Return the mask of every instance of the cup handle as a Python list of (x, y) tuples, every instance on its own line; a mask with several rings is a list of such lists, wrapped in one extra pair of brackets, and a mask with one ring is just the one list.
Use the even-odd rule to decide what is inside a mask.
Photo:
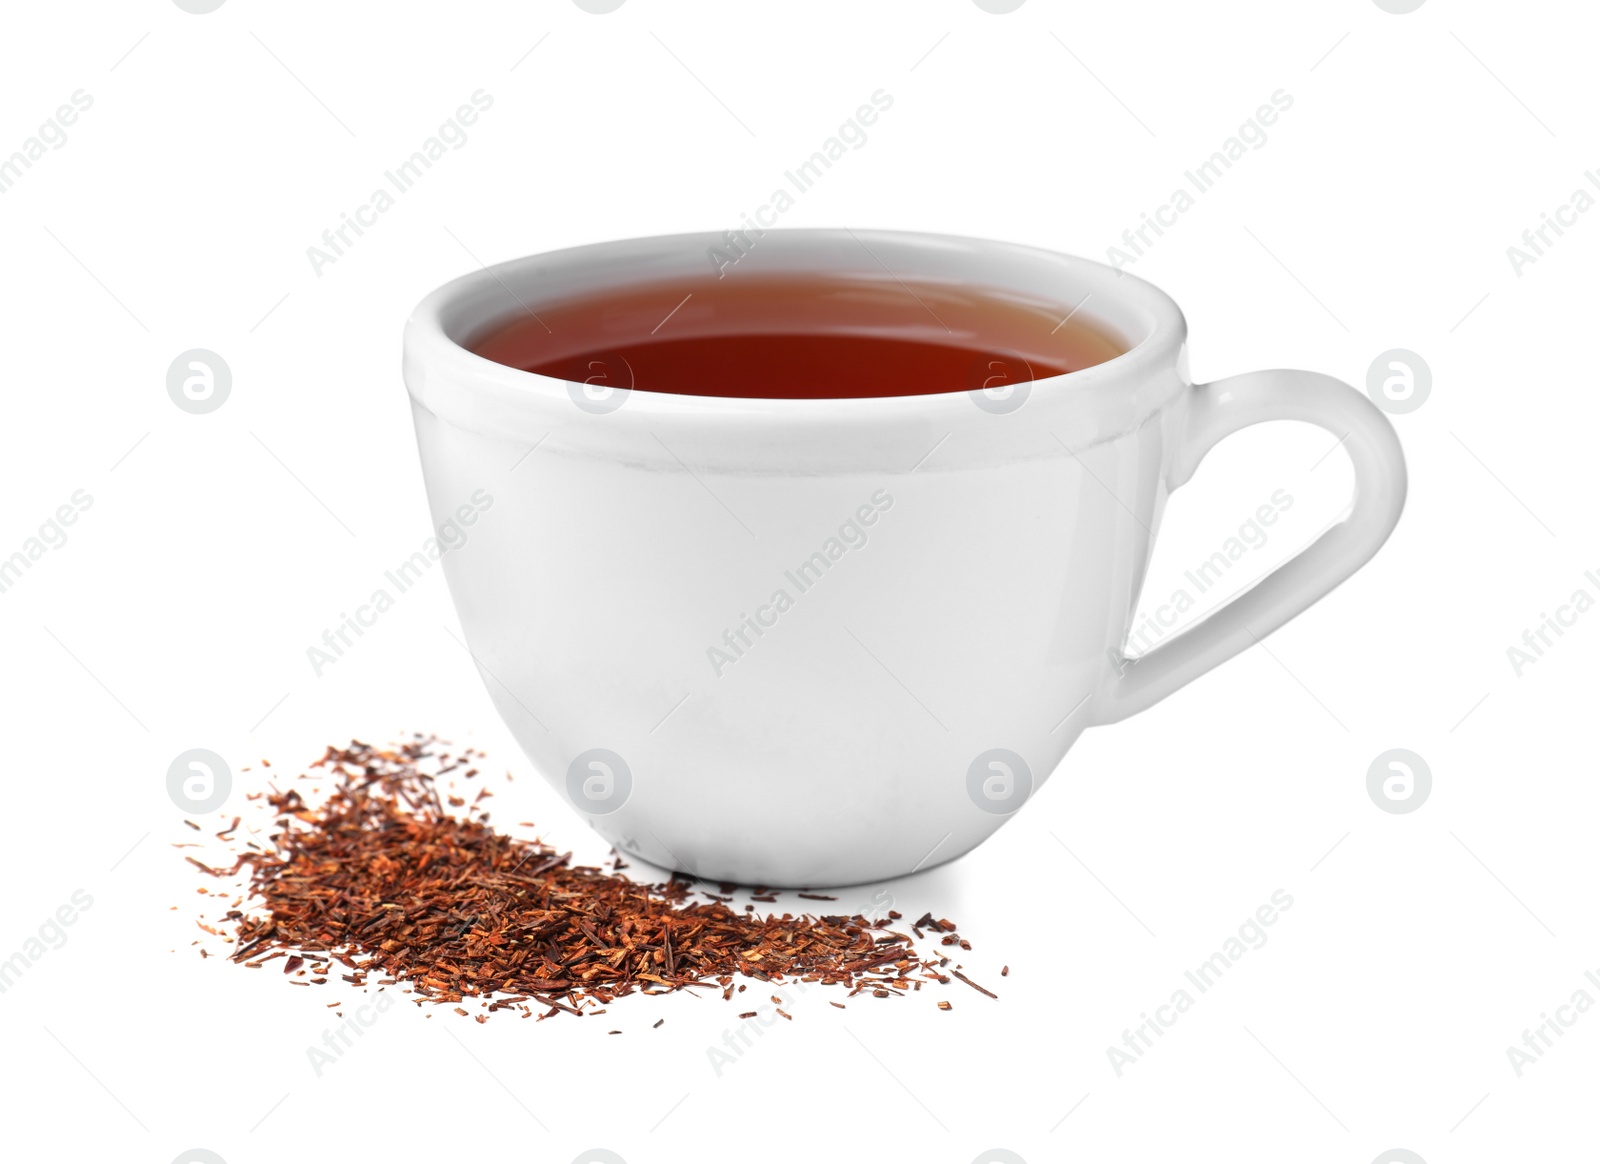
[(1096, 722), (1112, 723), (1145, 709), (1256, 642), (1317, 601), (1366, 563), (1386, 540), (1399, 520), (1406, 492), (1407, 473), (1399, 441), (1388, 419), (1364, 395), (1333, 377), (1309, 371), (1271, 370), (1245, 374), (1194, 387), (1188, 420), (1168, 482), (1173, 489), (1188, 481), (1204, 456), (1222, 437), (1269, 419), (1313, 422), (1339, 438), (1354, 463), (1354, 499), (1347, 515), (1304, 550), (1179, 636), (1131, 660), (1116, 652), (1119, 673), (1097, 708)]

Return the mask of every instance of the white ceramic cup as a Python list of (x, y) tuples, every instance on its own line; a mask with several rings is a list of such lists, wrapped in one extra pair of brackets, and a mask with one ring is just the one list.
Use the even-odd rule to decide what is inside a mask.
[[(823, 273), (882, 286), (914, 281), (972, 285), (1082, 313), (1129, 348), (1103, 364), (1025, 385), (1023, 401), (981, 392), (807, 400), (604, 391), (498, 365), (461, 346), (513, 316), (590, 293), (667, 282), (690, 294), (720, 275), (709, 255), (725, 237), (693, 234), (585, 246), (501, 264), (450, 282), (420, 303), (405, 329), (404, 364), (433, 519), (465, 535), (442, 559), (467, 642), (496, 706), (537, 768), (620, 851), (715, 881), (816, 888), (884, 879), (952, 860), (988, 837), (1044, 782), (1082, 730), (1144, 709), (1279, 627), (1366, 563), (1398, 522), (1406, 487), (1404, 460), (1390, 423), (1360, 392), (1317, 372), (1267, 370), (1196, 386), (1187, 377), (1184, 316), (1152, 285), (1094, 262), (1010, 244), (892, 231), (770, 230), (732, 273)], [(1338, 438), (1355, 465), (1355, 497), (1347, 516), (1296, 557), (1187, 631), (1132, 661), (1122, 653), (1165, 500), (1220, 438), (1252, 424), (1277, 418), (1312, 422)]]

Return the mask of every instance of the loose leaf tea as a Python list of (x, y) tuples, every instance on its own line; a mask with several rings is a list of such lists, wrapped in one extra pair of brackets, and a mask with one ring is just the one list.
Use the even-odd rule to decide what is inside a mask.
[[(449, 756), (429, 738), (386, 749), (356, 742), (330, 749), (312, 768), (333, 786), (315, 806), (293, 787), (265, 794), (277, 826), (265, 849), (250, 841), (230, 870), (188, 860), (217, 877), (249, 872), (248, 910), (233, 908), (225, 917), (236, 926), (232, 960), (255, 968), (280, 956), (294, 984), (325, 982), (336, 962), (347, 968), (341, 979), (356, 986), (399, 984), (440, 1005), (486, 998), (489, 1010), (547, 1008), (540, 1016), (595, 1014), (618, 997), (708, 987), (732, 999), (737, 975), (777, 983), (796, 979), (884, 997), (920, 988), (924, 979), (947, 985), (947, 955), (920, 957), (913, 937), (889, 928), (899, 917), (759, 915), (730, 908), (731, 897), (694, 888), (678, 876), (653, 886), (584, 865), (538, 841), (514, 838), (491, 829), (487, 814), (438, 784), (449, 772), (476, 777), (470, 755)], [(955, 935), (955, 924), (927, 913), (915, 932)], [(775, 900), (775, 892), (760, 886), (754, 900)]]

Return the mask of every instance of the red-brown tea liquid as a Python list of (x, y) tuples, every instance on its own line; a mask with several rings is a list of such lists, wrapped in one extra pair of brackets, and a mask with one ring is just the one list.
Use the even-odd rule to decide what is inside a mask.
[(961, 284), (817, 276), (736, 276), (695, 287), (676, 284), (643, 285), (536, 307), (469, 339), (469, 350), (502, 364), (577, 383), (688, 395), (804, 399), (899, 396), (998, 388), (1087, 368), (1126, 352), (1126, 346), (1065, 306)]

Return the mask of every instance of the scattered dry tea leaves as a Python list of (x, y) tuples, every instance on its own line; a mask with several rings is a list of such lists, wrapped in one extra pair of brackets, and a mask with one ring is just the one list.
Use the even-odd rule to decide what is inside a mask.
[[(701, 889), (709, 901), (694, 901), (692, 883), (679, 874), (661, 886), (645, 884), (571, 861), (572, 854), (494, 831), (477, 805), (438, 787), (442, 776), (472, 762), (470, 751), (452, 756), (431, 738), (380, 748), (357, 741), (328, 751), (314, 766), (317, 783), (332, 785), (318, 804), (311, 803), (293, 786), (264, 795), (277, 825), (262, 847), (251, 841), (229, 869), (186, 859), (208, 874), (228, 878), (248, 869), (248, 908), (227, 911), (236, 938), (231, 960), (253, 967), (281, 955), (288, 975), (311, 963), (317, 984), (339, 963), (343, 982), (355, 986), (402, 984), (421, 997), (444, 1005), (489, 998), (488, 1010), (546, 1008), (537, 1018), (600, 1013), (622, 995), (708, 988), (732, 999), (736, 974), (776, 984), (795, 979), (888, 997), (922, 985), (912, 977), (948, 983), (940, 955), (919, 956), (913, 937), (886, 928), (900, 917), (761, 915), (728, 907), (729, 898)], [(927, 929), (960, 942), (954, 922), (925, 914), (912, 928), (919, 940)], [(776, 891), (756, 886), (752, 901), (776, 902)], [(958, 973), (962, 981), (993, 998), (991, 993)]]

